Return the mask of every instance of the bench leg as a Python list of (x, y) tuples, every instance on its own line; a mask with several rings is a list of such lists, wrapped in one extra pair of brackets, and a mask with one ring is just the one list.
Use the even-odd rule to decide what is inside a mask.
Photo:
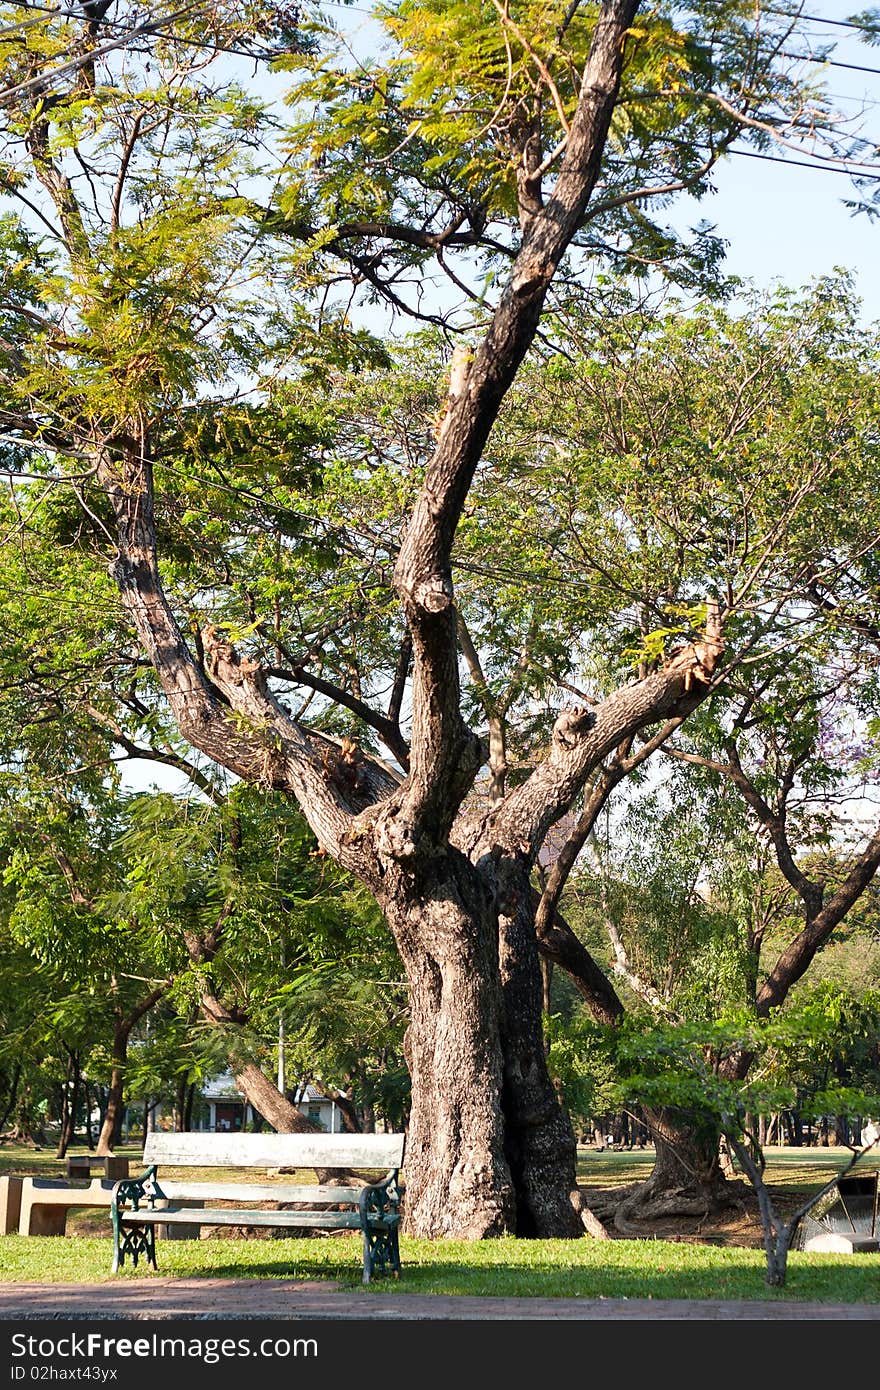
[(57, 1205), (42, 1205), (32, 1204), (25, 1195), (21, 1208), (19, 1223), (19, 1233), (27, 1235), (54, 1236), (63, 1236), (66, 1232), (67, 1207)]
[(133, 1266), (137, 1267), (139, 1258), (142, 1254), (149, 1265), (157, 1269), (155, 1249), (155, 1231), (153, 1226), (127, 1226), (119, 1226), (115, 1234), (114, 1245), (114, 1254), (111, 1272), (116, 1273), (124, 1263), (126, 1254), (130, 1255)]
[(363, 1283), (367, 1285), (374, 1270), (384, 1271), (389, 1268), (398, 1276), (401, 1270), (397, 1223), (385, 1228), (363, 1229), (364, 1264)]
[(8, 1234), (19, 1230), (22, 1190), (22, 1178), (17, 1176), (2, 1176), (0, 1180), (0, 1234)]

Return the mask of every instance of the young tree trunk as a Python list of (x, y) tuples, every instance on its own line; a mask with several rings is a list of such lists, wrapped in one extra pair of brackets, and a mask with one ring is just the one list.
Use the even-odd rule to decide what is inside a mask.
[(254, 1111), (260, 1115), (279, 1133), (309, 1132), (315, 1129), (315, 1125), (281, 1094), (276, 1086), (253, 1061), (230, 1057), (230, 1064), (237, 1088)]
[(123, 1037), (115, 1037), (111, 1074), (106, 1106), (98, 1139), (96, 1152), (98, 1156), (112, 1155), (116, 1146), (119, 1142), (124, 1111), (124, 1089), (128, 1036), (127, 1031)]
[(0, 1133), (3, 1132), (15, 1107), (22, 1070), (22, 1065), (19, 1060), (15, 1065), (8, 1089), (7, 1101), (0, 1116)]
[(186, 1100), (187, 1082), (184, 1074), (177, 1082), (174, 1111), (174, 1124), (176, 1132), (183, 1132), (185, 1126), (184, 1121)]
[(78, 1104), (81, 1076), (79, 1054), (74, 1051), (68, 1051), (68, 1060), (63, 1095), (61, 1125), (58, 1147), (56, 1153), (56, 1158), (64, 1158), (75, 1135), (76, 1109)]
[[(121, 1004), (117, 1003), (114, 1012), (115, 1019), (111, 1058), (111, 1078), (96, 1151), (99, 1156), (112, 1155), (114, 1148), (120, 1141), (124, 1110), (124, 1090), (127, 1067), (128, 1045), (133, 1030), (166, 992), (168, 985), (162, 984), (155, 987), (133, 1007), (124, 1012)], [(115, 979), (112, 988), (116, 991)]]
[[(278, 1132), (285, 1133), (314, 1131), (315, 1127), (278, 1089), (277, 1085), (266, 1076), (257, 1064), (233, 1046), (229, 1052), (229, 1063), (237, 1088), (254, 1111), (260, 1115)], [(205, 984), (201, 990), (200, 1011), (210, 1025), (241, 1029), (243, 1018), (228, 1006)]]
[(192, 1129), (192, 1121), (196, 1090), (195, 1083), (191, 1082), (187, 1085), (183, 1113), (183, 1117), (182, 1128), (186, 1133)]
[(84, 1088), (84, 1106), (85, 1110), (84, 1123), (84, 1127), (86, 1142), (88, 1150), (93, 1152), (95, 1149), (95, 1140), (92, 1127), (91, 1111), (92, 1107), (92, 1095), (90, 1083), (86, 1082)]

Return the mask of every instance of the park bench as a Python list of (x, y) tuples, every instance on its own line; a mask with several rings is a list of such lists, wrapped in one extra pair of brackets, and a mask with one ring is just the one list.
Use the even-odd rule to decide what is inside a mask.
[(110, 1208), (114, 1183), (96, 1177), (85, 1186), (77, 1186), (64, 1182), (23, 1177), (9, 1181), (17, 1183), (18, 1227), (20, 1235), (65, 1235), (68, 1212), (83, 1208)]
[[(398, 1238), (400, 1194), (398, 1176), (403, 1157), (403, 1134), (282, 1134), (156, 1133), (148, 1136), (143, 1157), (146, 1171), (141, 1177), (124, 1179), (115, 1185), (110, 1209), (114, 1242), (112, 1272), (117, 1272), (129, 1254), (135, 1267), (141, 1255), (156, 1269), (155, 1239), (157, 1226), (233, 1226), (361, 1231), (363, 1252), (363, 1283), (368, 1283), (373, 1271), (400, 1273)], [(166, 1179), (164, 1169), (214, 1167), (245, 1169), (296, 1169), (339, 1170), (345, 1175), (368, 1172), (374, 1179), (355, 1186), (330, 1183), (290, 1185), (278, 1181), (255, 1183)], [(265, 1209), (268, 1203), (297, 1203), (296, 1209)], [(201, 1204), (211, 1201), (233, 1202), (234, 1206), (208, 1207)], [(376, 1182), (376, 1172), (385, 1174)]]
[(97, 1155), (93, 1153), (68, 1155), (66, 1159), (66, 1168), (68, 1177), (79, 1178), (91, 1178), (94, 1170), (104, 1175), (109, 1180), (113, 1181), (129, 1176), (129, 1160), (112, 1155)]

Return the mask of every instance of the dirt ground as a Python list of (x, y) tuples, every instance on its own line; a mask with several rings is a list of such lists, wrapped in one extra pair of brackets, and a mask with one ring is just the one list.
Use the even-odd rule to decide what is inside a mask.
[[(605, 1210), (615, 1194), (615, 1190), (582, 1188), (588, 1204), (602, 1212), (603, 1221), (611, 1238), (651, 1238), (692, 1243), (751, 1248), (762, 1248), (762, 1232), (757, 1203), (750, 1194), (723, 1210), (699, 1216), (678, 1215), (649, 1221), (630, 1220), (626, 1235), (616, 1230)], [(769, 1187), (771, 1199), (776, 1210), (786, 1218), (807, 1196)]]

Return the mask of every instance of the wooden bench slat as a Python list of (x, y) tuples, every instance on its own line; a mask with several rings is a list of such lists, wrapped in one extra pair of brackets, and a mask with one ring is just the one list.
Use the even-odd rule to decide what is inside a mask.
[(201, 1209), (179, 1209), (170, 1207), (166, 1209), (142, 1209), (136, 1212), (126, 1212), (120, 1216), (123, 1225), (172, 1224), (278, 1227), (291, 1226), (349, 1229), (357, 1229), (361, 1226), (358, 1212), (298, 1211), (264, 1211), (251, 1208), (238, 1210), (209, 1208)]
[(249, 1201), (306, 1202), (313, 1203), (358, 1202), (361, 1187), (322, 1185), (315, 1184), (294, 1186), (278, 1184), (267, 1184), (192, 1182), (165, 1179), (160, 1173), (158, 1181), (162, 1192), (170, 1199)]

